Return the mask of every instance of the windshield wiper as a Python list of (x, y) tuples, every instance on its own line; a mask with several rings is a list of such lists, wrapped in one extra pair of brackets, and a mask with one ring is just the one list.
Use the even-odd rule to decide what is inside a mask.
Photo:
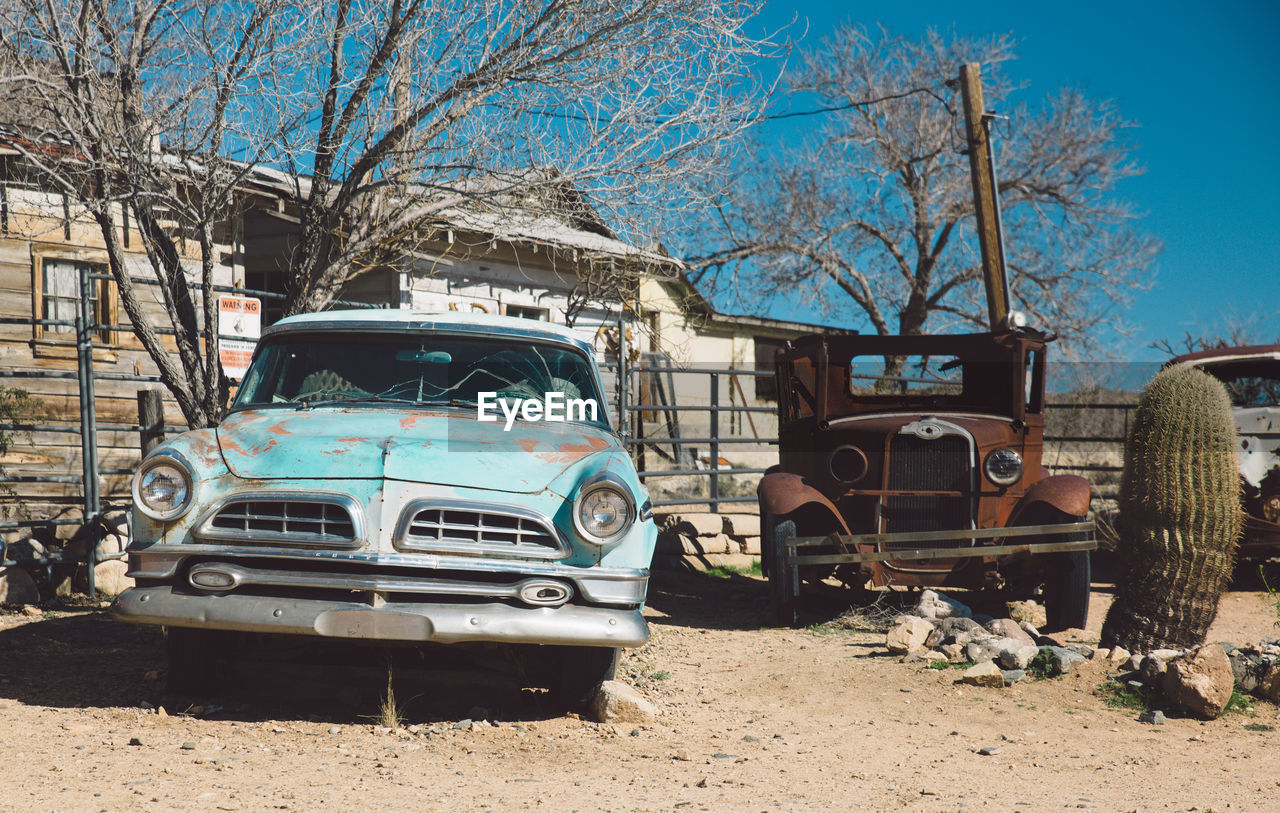
[(297, 407), (300, 411), (316, 407), (363, 403), (391, 403), (405, 405), (419, 405), (423, 403), (413, 399), (388, 397), (379, 395), (364, 395), (351, 397), (298, 402)]

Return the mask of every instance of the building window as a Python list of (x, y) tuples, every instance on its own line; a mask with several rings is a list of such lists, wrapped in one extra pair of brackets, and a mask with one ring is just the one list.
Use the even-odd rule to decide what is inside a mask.
[[(63, 322), (67, 324), (36, 325), (35, 338), (67, 337), (74, 340), (75, 329), (73, 324), (79, 313), (81, 297), (80, 283), (82, 271), (100, 274), (106, 271), (105, 265), (54, 257), (44, 257), (37, 261), (38, 269), (36, 277), (36, 312), (39, 319)], [(90, 279), (87, 294), (91, 308), (91, 316), (96, 325), (112, 326), (115, 320), (114, 304), (109, 281)], [(113, 330), (99, 330), (97, 339), (106, 343), (114, 343)]]
[(505, 307), (505, 314), (509, 316), (544, 321), (549, 321), (549, 313), (548, 309), (529, 306), (507, 304)]
[[(776, 353), (785, 347), (785, 341), (757, 336), (754, 339), (755, 361), (755, 371), (776, 371)], [(776, 380), (774, 376), (755, 376), (755, 398), (761, 402), (776, 402), (778, 397)]]

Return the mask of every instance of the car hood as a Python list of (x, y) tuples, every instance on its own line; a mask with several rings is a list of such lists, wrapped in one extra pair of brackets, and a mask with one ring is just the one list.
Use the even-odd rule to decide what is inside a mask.
[(560, 422), (520, 422), (504, 432), (502, 423), (480, 423), (470, 414), (455, 412), (323, 407), (303, 411), (247, 410), (232, 414), (217, 429), (218, 444), (228, 469), (238, 477), (253, 479), (312, 479), (377, 478), (524, 493), (541, 491), (564, 471), (588, 456), (610, 449), (621, 453), (621, 442), (608, 431), (586, 425)]

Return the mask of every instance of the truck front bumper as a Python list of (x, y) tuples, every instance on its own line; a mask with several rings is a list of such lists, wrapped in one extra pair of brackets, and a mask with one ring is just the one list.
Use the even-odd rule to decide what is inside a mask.
[(556, 607), (515, 607), (500, 603), (459, 604), (394, 601), (376, 607), (364, 602), (268, 597), (252, 595), (197, 595), (176, 592), (169, 586), (134, 587), (121, 594), (111, 606), (111, 615), (120, 620), (169, 626), (360, 639), (448, 643), (483, 642), (620, 647), (639, 647), (648, 639), (648, 628), (639, 608), (604, 608), (567, 605)]

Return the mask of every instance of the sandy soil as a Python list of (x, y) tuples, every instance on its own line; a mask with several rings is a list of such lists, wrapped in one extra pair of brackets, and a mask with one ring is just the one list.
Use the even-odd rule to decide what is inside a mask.
[[(413, 730), (381, 731), (373, 724), (386, 683), (386, 652), (362, 648), (289, 649), (246, 655), (218, 706), (194, 706), (163, 695), (163, 647), (159, 630), (114, 623), (97, 610), (0, 615), (0, 811), (327, 810), (887, 810), (1278, 810), (1280, 802), (1280, 714), (1266, 702), (1208, 723), (1172, 717), (1164, 727), (1138, 723), (1136, 710), (1109, 707), (1097, 693), (1107, 674), (1099, 663), (1061, 679), (1026, 682), (1002, 690), (961, 687), (956, 672), (900, 663), (879, 646), (882, 636), (764, 628), (765, 583), (745, 577), (723, 580), (665, 573), (657, 575), (651, 595), (652, 642), (625, 657), (620, 673), (662, 709), (656, 724), (604, 726), (562, 713), (508, 677), (498, 653), (481, 652), (477, 664), (436, 652), (398, 652), (394, 688)], [(1274, 634), (1275, 611), (1253, 584), (1227, 594), (1209, 638), (1244, 644)], [(1090, 629), (1097, 633), (1111, 594), (1096, 584)], [(465, 730), (453, 728), (463, 718), (489, 721)]]

